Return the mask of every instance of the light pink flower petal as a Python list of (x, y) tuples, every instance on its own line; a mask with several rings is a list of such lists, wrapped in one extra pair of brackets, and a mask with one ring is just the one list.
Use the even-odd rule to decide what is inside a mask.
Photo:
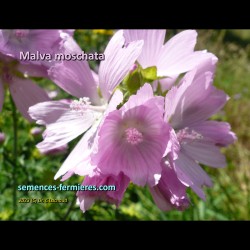
[(62, 100), (58, 101), (51, 101), (39, 103), (36, 105), (30, 107), (28, 111), (28, 112), (33, 119), (37, 121), (35, 122), (40, 125), (47, 125), (55, 123), (60, 117), (70, 109), (70, 103), (63, 102)]
[(91, 70), (92, 75), (94, 80), (96, 84), (96, 86), (99, 86), (99, 77), (97, 73), (95, 71)]
[[(97, 129), (97, 135), (103, 123), (104, 122), (107, 115), (111, 112), (117, 109), (117, 107), (123, 100), (123, 93), (118, 89), (117, 89), (112, 96), (102, 117), (102, 119), (101, 117), (99, 122), (98, 120), (99, 125)], [(93, 151), (98, 150), (97, 147), (94, 147)], [(96, 141), (98, 141), (98, 139), (96, 136)], [(97, 145), (97, 142), (96, 143)]]
[(154, 80), (152, 83), (152, 88), (154, 92), (156, 92), (158, 87), (159, 81), (158, 80)]
[(233, 143), (237, 138), (235, 134), (231, 131), (231, 127), (229, 123), (224, 122), (210, 121), (205, 121), (196, 124), (192, 126), (192, 128), (203, 136), (205, 140), (209, 140), (214, 142), (216, 145), (221, 146), (227, 146)]
[(66, 145), (63, 145), (59, 147), (55, 148), (51, 150), (49, 150), (41, 151), (42, 154), (47, 155), (57, 155), (66, 154), (68, 150), (68, 144), (64, 144)]
[(123, 93), (118, 89), (114, 92), (113, 96), (112, 96), (110, 101), (106, 110), (105, 109), (104, 117), (110, 112), (114, 110), (116, 110), (117, 106), (123, 101)]
[(32, 121), (32, 120), (28, 112), (29, 107), (34, 105), (40, 102), (42, 102), (50, 100), (45, 90), (44, 90), (30, 80), (29, 79), (13, 78), (13, 80), (9, 85), (10, 91), (14, 101), (18, 109), (27, 120)]
[(174, 86), (168, 92), (165, 98), (165, 109), (164, 120), (167, 122), (171, 122), (171, 118), (174, 114), (178, 101), (177, 96), (178, 98), (178, 88)]
[(18, 70), (24, 74), (33, 77), (43, 77), (48, 78), (48, 71), (47, 67), (46, 67), (42, 65), (26, 64), (20, 63), (18, 66)]
[(215, 88), (212, 84), (214, 73), (206, 70), (211, 68), (215, 66), (212, 64), (212, 60), (206, 60), (197, 70), (193, 70), (186, 74), (177, 90), (175, 88), (166, 95), (165, 106), (166, 110), (165, 117), (171, 124), (175, 129), (180, 129), (185, 127), (190, 126), (198, 122), (203, 121), (207, 119), (211, 116), (219, 111), (224, 105), (228, 99), (228, 96), (222, 91)]
[(189, 143), (183, 143), (182, 146), (182, 151), (184, 152), (192, 158), (197, 161), (203, 164), (213, 167), (225, 167), (226, 165), (226, 161), (225, 156), (221, 153), (219, 148), (217, 147), (212, 143), (208, 141), (203, 140), (205, 141), (200, 140), (202, 141), (193, 141)]
[(159, 76), (175, 76), (182, 73), (187, 72), (193, 69), (203, 61), (214, 56), (213, 54), (202, 51), (197, 51), (185, 57), (181, 57), (181, 55), (178, 59), (178, 61), (176, 57), (176, 61), (171, 64), (168, 60), (168, 64), (166, 65), (165, 66), (163, 62), (162, 63), (161, 65), (159, 61), (159, 64), (157, 74)]
[(161, 54), (165, 37), (166, 31), (164, 30), (136, 30), (130, 29), (132, 30), (124, 30), (124, 36), (126, 40), (126, 42), (130, 42), (139, 40), (143, 40), (144, 42), (143, 48), (141, 53), (137, 60), (143, 68), (145, 68), (153, 66), (157, 66), (158, 60)]
[(148, 101), (153, 98), (155, 103), (159, 108), (159, 110), (163, 110), (164, 104), (164, 98), (160, 96), (154, 96), (153, 90), (151, 85), (147, 83), (146, 83), (137, 91), (136, 95), (134, 95), (130, 96), (129, 100), (122, 106), (121, 110), (128, 110), (137, 106), (145, 104)]
[(127, 110), (132, 108), (143, 104), (154, 97), (154, 95), (152, 87), (147, 83), (145, 83), (137, 92), (135, 95), (130, 96), (129, 100), (124, 104), (122, 108), (123, 110)]
[(57, 52), (68, 54), (77, 54), (82, 52), (81, 48), (80, 47), (74, 39), (74, 38), (67, 33), (63, 32), (60, 32), (60, 36), (62, 39), (62, 41), (60, 41), (59, 51)]
[(91, 196), (86, 197), (79, 195), (77, 198), (77, 205), (79, 205), (81, 210), (83, 211), (84, 214), (88, 209), (90, 209), (91, 208), (95, 201), (95, 197), (89, 197)]
[(30, 30), (30, 38), (29, 36), (31, 47), (35, 50), (33, 51), (39, 50), (43, 53), (47, 52), (48, 53), (53, 53), (52, 47), (53, 48), (55, 43), (57, 43), (60, 37), (60, 30), (52, 29), (47, 30), (43, 29), (39, 30), (39, 29), (35, 30)]
[[(74, 173), (74, 172), (69, 170), (61, 179), (60, 181), (62, 182), (68, 179), (75, 174)], [(55, 177), (54, 178), (55, 180)]]
[(189, 206), (189, 202), (188, 198), (186, 194), (186, 186), (181, 183), (176, 174), (174, 170), (174, 169), (171, 168), (169, 164), (164, 164), (166, 163), (162, 162), (162, 168), (163, 166), (162, 174), (161, 178), (159, 182), (156, 186), (150, 188), (150, 191), (152, 195), (155, 202), (160, 209), (164, 211), (167, 211), (172, 209), (175, 208), (179, 210), (183, 210), (187, 208)]
[(73, 36), (75, 31), (75, 29), (64, 29), (59, 31), (62, 32), (60, 33), (64, 32), (71, 36)]
[(4, 89), (2, 81), (0, 79), (0, 113), (2, 110), (2, 108), (4, 100)]
[(173, 209), (173, 205), (170, 202), (170, 201), (165, 198), (163, 194), (159, 189), (156, 184), (156, 186), (152, 187), (150, 187), (150, 192), (152, 196), (154, 201), (158, 208), (159, 208), (163, 211), (169, 211)]
[(163, 156), (164, 157), (168, 155), (168, 159), (169, 158), (172, 160), (176, 160), (178, 158), (178, 154), (180, 150), (180, 145), (176, 134), (174, 130), (168, 124), (166, 125), (169, 126), (170, 134), (170, 139), (167, 145), (165, 152)]
[(175, 75), (177, 76), (172, 76), (167, 78), (161, 79), (160, 78), (159, 83), (161, 87), (162, 92), (164, 92), (170, 89), (171, 89), (172, 85), (173, 86), (177, 79), (179, 75)]
[(93, 172), (94, 167), (90, 163), (90, 155), (91, 151), (94, 141), (94, 139), (98, 124), (95, 124), (86, 132), (78, 143), (64, 162), (60, 169), (59, 170), (56, 174), (54, 178), (55, 180), (61, 176), (64, 175), (63, 180), (67, 178), (65, 175), (67, 172), (70, 173), (74, 174), (74, 173), (82, 176), (89, 175)]
[(116, 187), (116, 191), (109, 191), (107, 192), (108, 200), (109, 201), (113, 202), (118, 207), (120, 204), (123, 198), (125, 192), (130, 182), (130, 179), (122, 173), (121, 174), (120, 173), (114, 182), (112, 179), (107, 182), (108, 185), (114, 185), (114, 183)]
[(170, 89), (166, 95), (165, 100), (165, 111), (164, 118), (166, 122), (171, 122), (172, 124), (172, 116), (180, 116), (180, 114), (177, 114), (176, 110), (181, 104), (181, 98), (185, 99), (184, 98), (183, 96), (184, 96), (186, 91), (190, 86), (193, 82), (195, 76), (197, 72), (197, 70), (195, 69), (186, 74), (182, 81), (182, 83), (179, 87), (175, 86), (174, 86)]
[[(197, 93), (194, 88), (193, 90), (192, 88), (193, 92), (191, 90), (187, 92), (187, 96), (183, 102), (182, 105), (183, 105), (181, 113), (182, 115), (181, 120), (177, 122), (174, 117), (172, 123), (175, 128), (182, 126), (186, 127), (201, 121), (203, 121), (215, 114), (224, 106), (228, 99), (228, 96), (221, 90), (217, 90), (217, 89), (213, 87), (212, 86), (210, 91), (206, 91), (202, 94), (201, 92)], [(189, 99), (191, 103), (187, 104), (186, 99)], [(195, 92), (200, 95), (198, 97), (195, 96)], [(176, 112), (180, 111), (180, 109), (177, 109)]]
[(128, 44), (125, 43), (125, 39), (123, 35), (123, 31), (117, 31), (110, 41), (106, 48), (104, 53), (105, 55), (105, 60), (100, 63), (99, 74), (100, 87), (103, 97), (108, 101), (112, 93), (115, 88), (124, 78), (128, 73), (131, 68), (140, 54), (143, 46), (143, 41), (135, 41)]
[(98, 118), (99, 114), (90, 110), (81, 111), (77, 111), (71, 110), (69, 104), (58, 101), (52, 101), (48, 102), (40, 103), (30, 108), (29, 112), (32, 118), (36, 120), (38, 124), (42, 125), (46, 124), (47, 125), (46, 129), (43, 134), (44, 140), (36, 146), (42, 151), (44, 150), (53, 149), (59, 147), (67, 143), (75, 138), (87, 130), (94, 122)]
[(176, 172), (178, 178), (184, 185), (189, 186), (190, 186), (199, 197), (205, 200), (205, 195), (203, 189), (202, 191), (202, 186), (204, 185), (208, 186), (212, 186), (212, 183), (210, 178), (204, 170), (193, 160), (189, 157), (183, 153), (180, 153), (178, 158), (174, 163), (174, 168)]
[(84, 212), (91, 207), (91, 206), (95, 200), (101, 200), (114, 204), (118, 207), (119, 206), (121, 202), (125, 192), (129, 184), (129, 178), (122, 173), (121, 173), (117, 176), (103, 176), (99, 174), (94, 175), (96, 176), (90, 177), (85, 177), (84, 182), (83, 180), (82, 186), (94, 186), (98, 188), (105, 185), (110, 186), (115, 186), (115, 192), (114, 190), (100, 191), (102, 190), (94, 191), (79, 191), (77, 192), (78, 202), (80, 205), (81, 210)]
[(209, 57), (214, 56), (213, 55), (204, 51), (200, 51), (194, 52), (194, 48), (196, 43), (197, 32), (193, 30), (186, 30), (176, 35), (167, 42), (162, 50), (158, 61), (157, 68), (157, 76), (173, 76), (178, 75), (181, 73), (186, 72), (192, 69), (205, 59)]
[(51, 67), (48, 72), (51, 79), (60, 87), (67, 92), (74, 96), (79, 98), (84, 97), (89, 97), (91, 102), (94, 104), (99, 104), (100, 100), (97, 91), (97, 86), (90, 69), (88, 63), (85, 61), (81, 61), (77, 60), (75, 61), (71, 60), (69, 61), (65, 61), (58, 63)]

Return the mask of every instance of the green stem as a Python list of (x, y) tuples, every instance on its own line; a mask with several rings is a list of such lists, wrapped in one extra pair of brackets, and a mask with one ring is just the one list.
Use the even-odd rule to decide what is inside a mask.
[(12, 172), (13, 184), (13, 216), (15, 215), (17, 206), (17, 187), (16, 189), (17, 183), (16, 177), (17, 161), (17, 157), (18, 151), (17, 153), (18, 138), (17, 133), (18, 129), (17, 120), (17, 113), (15, 104), (12, 98), (11, 97), (12, 110), (13, 128), (13, 137), (14, 135), (13, 144), (13, 166)]
[(76, 202), (77, 195), (76, 197), (75, 193), (74, 196), (72, 200), (70, 205), (69, 206), (67, 211), (65, 215), (64, 215), (62, 220), (65, 221), (69, 215), (73, 208)]

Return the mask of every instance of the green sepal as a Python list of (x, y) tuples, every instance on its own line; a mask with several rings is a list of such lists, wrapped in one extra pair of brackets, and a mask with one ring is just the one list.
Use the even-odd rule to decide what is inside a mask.
[(128, 91), (132, 94), (136, 92), (142, 85), (142, 79), (140, 74), (137, 69), (136, 71), (135, 69), (135, 71), (128, 75), (124, 80), (124, 82), (126, 86)]
[(146, 69), (141, 69), (141, 72), (143, 79), (144, 84), (146, 82), (150, 83), (157, 79), (157, 70), (156, 66), (151, 66), (153, 67), (144, 68)]

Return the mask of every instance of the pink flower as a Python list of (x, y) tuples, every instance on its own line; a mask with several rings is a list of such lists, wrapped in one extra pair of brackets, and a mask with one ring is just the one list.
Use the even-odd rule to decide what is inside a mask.
[(166, 211), (174, 209), (174, 208), (178, 210), (185, 210), (189, 205), (189, 200), (186, 194), (186, 186), (182, 184), (180, 180), (178, 179), (176, 174), (174, 170), (170, 165), (168, 162), (166, 162), (162, 161), (162, 173), (161, 178), (159, 182), (156, 186), (152, 187), (150, 187), (150, 191), (156, 204), (161, 210)]
[[(11, 58), (3, 55), (0, 52), (0, 112), (1, 112), (4, 100), (4, 87), (7, 86), (15, 103), (16, 106), (21, 113), (28, 121), (33, 121), (27, 112), (29, 107), (37, 103), (46, 101), (50, 100), (46, 92), (37, 85), (27, 78), (24, 77), (20, 78), (19, 75), (22, 75), (19, 68), (20, 64), (19, 64)], [(31, 73), (36, 67), (31, 66)], [(28, 69), (29, 65), (25, 68)]]
[[(96, 200), (102, 200), (112, 204), (115, 204), (117, 208), (120, 204), (122, 200), (124, 194), (129, 184), (129, 178), (122, 173), (121, 173), (117, 176), (103, 176), (98, 173), (91, 177), (86, 176), (81, 186), (85, 186), (89, 188), (93, 189), (93, 191), (78, 191), (77, 194), (77, 204), (79, 204), (82, 211), (84, 212), (90, 208)], [(115, 188), (115, 190), (101, 191), (94, 191), (101, 186), (111, 186)]]
[(135, 95), (131, 96), (121, 109), (109, 113), (106, 117), (98, 133), (98, 149), (92, 157), (92, 162), (105, 175), (117, 175), (122, 171), (134, 183), (138, 185), (143, 186), (147, 183), (152, 186), (157, 184), (161, 175), (162, 168), (160, 163), (169, 139), (169, 126), (164, 122), (163, 117), (164, 108), (163, 97), (154, 97), (152, 88), (149, 84), (145, 84)]
[[(87, 173), (83, 170), (76, 167), (85, 163), (87, 168), (88, 158), (93, 146), (93, 139), (96, 133), (98, 127), (103, 117), (111, 111), (116, 109), (117, 105), (121, 103), (123, 99), (122, 93), (118, 90), (113, 94), (115, 88), (123, 79), (127, 74), (135, 62), (141, 51), (143, 43), (142, 41), (132, 42), (124, 46), (125, 40), (123, 36), (123, 31), (121, 30), (114, 35), (105, 49), (105, 60), (101, 62), (98, 76), (99, 81), (94, 80), (98, 77), (90, 70), (87, 61), (63, 61), (50, 68), (49, 74), (56, 84), (69, 93), (80, 99), (67, 104), (59, 101), (55, 101), (40, 103), (30, 108), (29, 111), (30, 115), (36, 120), (38, 124), (46, 125), (46, 129), (43, 135), (45, 140), (37, 145), (40, 150), (57, 148), (67, 143), (86, 131), (84, 135), (56, 175), (55, 179), (69, 171), (69, 176), (71, 172), (80, 173)], [(64, 42), (65, 51), (76, 53), (81, 51), (72, 38), (68, 37)], [(100, 98), (97, 87), (100, 87), (103, 98)]]
[(210, 178), (198, 164), (199, 163), (214, 167), (224, 167), (226, 164), (225, 157), (220, 152), (220, 147), (229, 145), (235, 141), (236, 137), (234, 133), (230, 131), (230, 125), (224, 122), (208, 121), (211, 116), (219, 111), (225, 104), (229, 97), (222, 91), (217, 89), (212, 85), (215, 68), (215, 63), (209, 58), (194, 70), (186, 74), (182, 81), (177, 87), (173, 87), (167, 94), (165, 100), (165, 121), (169, 123), (176, 130), (176, 137), (180, 145), (178, 155), (174, 160), (170, 155), (170, 163), (172, 163), (179, 179), (184, 185), (189, 186), (202, 198), (206, 199), (202, 187), (203, 185), (210, 186), (212, 185)]
[[(144, 44), (142, 52), (138, 58), (138, 63), (144, 68), (155, 66), (157, 67), (157, 76), (162, 77), (168, 77), (160, 80), (163, 91), (168, 90), (173, 84), (181, 73), (187, 72), (193, 69), (201, 63), (205, 59), (212, 56), (210, 53), (206, 53), (206, 51), (194, 51), (195, 43), (196, 45), (197, 32), (193, 30), (188, 30), (181, 32), (173, 37), (168, 41), (164, 44), (166, 32), (165, 30), (125, 30), (124, 33), (127, 42), (139, 40), (143, 40)], [(157, 84), (157, 81), (154, 83)]]

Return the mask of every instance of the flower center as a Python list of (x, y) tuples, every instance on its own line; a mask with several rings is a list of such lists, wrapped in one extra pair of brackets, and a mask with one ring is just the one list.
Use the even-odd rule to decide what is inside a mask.
[(88, 97), (84, 97), (82, 98), (78, 99), (80, 100), (74, 100), (70, 105), (71, 110), (73, 111), (77, 111), (77, 112), (81, 111), (82, 112), (86, 111), (91, 103), (92, 102), (90, 102)]
[(106, 105), (100, 106), (95, 106), (91, 105), (91, 101), (90, 101), (89, 97), (84, 97), (77, 100), (75, 100), (70, 103), (70, 107), (71, 111), (81, 113), (79, 114), (83, 115), (85, 114), (87, 110), (91, 111), (95, 111), (93, 112), (101, 114), (106, 110)]
[(125, 137), (128, 143), (133, 144), (131, 145), (136, 145), (142, 142), (143, 141), (143, 137), (142, 133), (137, 130), (136, 128), (130, 128), (132, 127), (125, 129)]
[(203, 136), (195, 131), (190, 129), (186, 127), (187, 128), (181, 129), (183, 130), (178, 131), (177, 136), (179, 142), (183, 144), (189, 143), (193, 141), (197, 141), (203, 139)]

